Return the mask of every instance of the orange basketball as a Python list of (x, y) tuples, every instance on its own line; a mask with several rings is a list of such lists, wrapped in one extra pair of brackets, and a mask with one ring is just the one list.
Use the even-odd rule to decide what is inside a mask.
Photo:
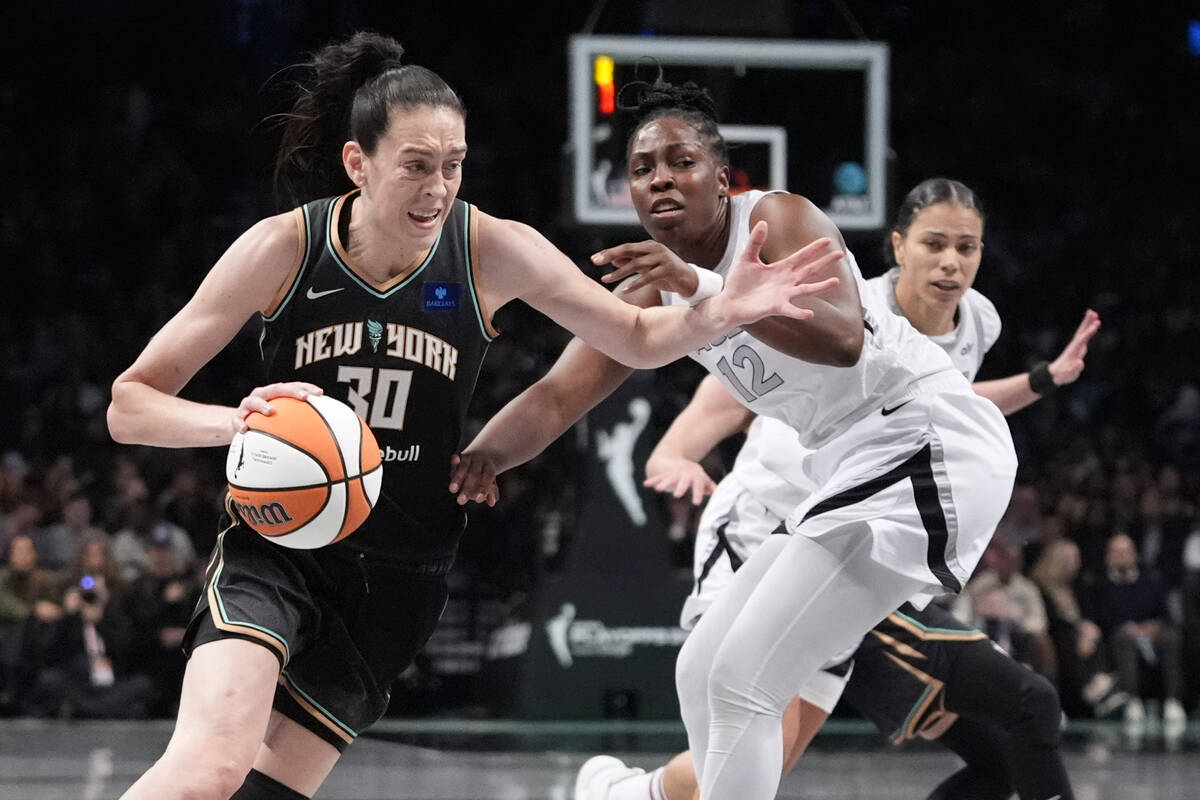
[(318, 548), (345, 538), (364, 522), (378, 498), (382, 479), (382, 464), (376, 438), (362, 419), (346, 404), (321, 394), (302, 400), (284, 397), (270, 400), (275, 415), (252, 413), (245, 419), (250, 430), (235, 435), (229, 449), (226, 468), (229, 493), (241, 518), (258, 533), (281, 545), (301, 549)]

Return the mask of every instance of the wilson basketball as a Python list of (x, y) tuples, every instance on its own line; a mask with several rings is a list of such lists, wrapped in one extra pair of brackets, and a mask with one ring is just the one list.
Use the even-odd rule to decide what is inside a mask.
[(382, 479), (382, 464), (376, 438), (362, 419), (345, 403), (323, 395), (313, 395), (305, 401), (284, 397), (270, 400), (274, 415), (250, 414), (246, 420), (249, 430), (235, 435), (228, 452), (226, 474), (230, 496), (241, 518), (258, 533), (278, 544), (297, 549), (316, 549), (347, 537), (364, 522), (378, 498)]

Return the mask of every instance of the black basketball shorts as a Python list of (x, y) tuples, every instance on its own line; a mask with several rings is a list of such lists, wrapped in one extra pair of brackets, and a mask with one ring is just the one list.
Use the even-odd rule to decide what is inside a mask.
[(399, 564), (383, 561), (340, 544), (315, 550), (295, 550), (273, 544), (243, 524), (234, 524), (220, 534), (207, 571), (205, 585), (184, 641), (185, 653), (207, 642), (236, 637), (260, 644), (276, 654), (282, 668), (273, 708), (342, 750), (385, 713), (390, 697), (390, 688), (431, 635), (446, 604), (448, 592), (445, 578), (453, 559), (423, 564)]

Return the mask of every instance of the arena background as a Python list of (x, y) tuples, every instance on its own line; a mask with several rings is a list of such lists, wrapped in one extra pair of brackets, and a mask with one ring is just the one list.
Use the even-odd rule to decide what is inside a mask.
[[(890, 49), (889, 214), (906, 189), (930, 175), (958, 177), (979, 191), (987, 208), (986, 249), (977, 287), (997, 304), (1006, 326), (980, 377), (1005, 376), (1058, 353), (1089, 306), (1105, 320), (1078, 384), (1010, 418), (1022, 465), (1012, 524), (1058, 515), (1064, 496), (1089, 508), (1072, 532), (1100, 536), (1136, 514), (1138, 498), (1167, 465), (1176, 468), (1190, 509), (1200, 488), (1200, 279), (1200, 157), (1200, 3), (982, 3), (615, 0), (606, 3), (212, 2), (185, 4), (46, 0), (6, 12), (0, 100), (4, 201), (0, 206), (0, 236), (7, 260), (0, 289), (0, 450), (34, 490), (46, 474), (68, 472), (105, 526), (118, 464), (132, 458), (152, 497), (200, 497), (182, 512), (199, 549), (213, 530), (224, 452), (154, 450), (114, 446), (103, 423), (110, 382), (191, 292), (223, 249), (258, 217), (281, 210), (269, 179), (275, 132), (261, 120), (282, 108), (268, 78), (312, 48), (361, 28), (390, 33), (459, 91), (468, 107), (469, 156), (461, 196), (493, 214), (527, 221), (588, 269), (586, 255), (634, 232), (576, 226), (570, 214), (567, 139), (566, 42), (573, 32), (886, 41)], [(685, 362), (638, 379), (537, 461), (503, 480), (501, 505), (475, 513), (454, 576), (454, 596), (439, 634), (395, 692), (392, 715), (674, 718), (672, 626), (688, 581), (690, 519), (683, 510), (643, 493), (644, 525), (638, 527), (602, 475), (596, 434), (632, 419), (630, 401), (648, 401), (644, 428), (631, 444), (638, 462), (686, 399), (700, 372)], [(545, 371), (565, 342), (563, 331), (519, 305), (503, 309), (475, 403), (475, 425)], [(255, 323), (185, 389), (189, 398), (233, 404), (253, 385)], [(868, 277), (881, 271), (881, 230), (846, 236)], [(60, 499), (32, 491), (44, 525), (58, 521)], [(1190, 710), (1200, 677), (1190, 670)]]

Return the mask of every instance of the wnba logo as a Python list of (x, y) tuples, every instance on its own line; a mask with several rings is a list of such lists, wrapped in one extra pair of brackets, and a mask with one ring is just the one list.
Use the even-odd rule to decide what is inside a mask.
[(246, 504), (234, 500), (233, 504), (237, 512), (248, 522), (258, 525), (278, 525), (294, 521), (282, 503), (277, 502), (265, 503), (260, 505)]

